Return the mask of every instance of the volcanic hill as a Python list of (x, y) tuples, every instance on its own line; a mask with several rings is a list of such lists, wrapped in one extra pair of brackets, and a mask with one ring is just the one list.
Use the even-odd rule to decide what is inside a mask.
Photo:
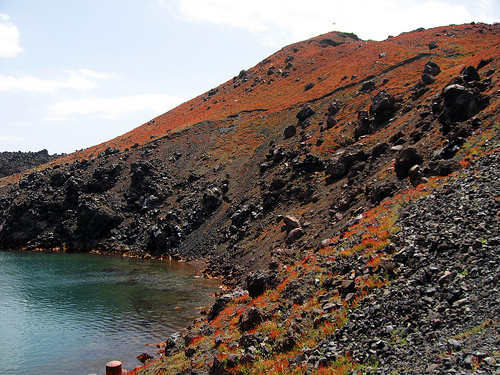
[(333, 32), (288, 46), (230, 80), (115, 139), (69, 155), (25, 173), (0, 179), (0, 246), (4, 248), (47, 249), (114, 252), (126, 255), (206, 261), (205, 275), (221, 277), (228, 290), (182, 335), (175, 335), (159, 345), (161, 357), (134, 372), (138, 374), (192, 374), (259, 373), (288, 374), (469, 372), (496, 373), (500, 359), (500, 287), (498, 279), (500, 250), (499, 131), (500, 25), (468, 24), (416, 30), (380, 42), (359, 40), (354, 34)]

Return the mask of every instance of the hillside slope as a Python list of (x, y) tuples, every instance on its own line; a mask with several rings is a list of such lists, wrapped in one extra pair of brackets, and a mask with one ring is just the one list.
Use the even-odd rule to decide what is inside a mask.
[[(455, 315), (480, 310), (481, 285), (497, 285), (490, 279), (498, 263), (481, 261), (484, 252), (498, 252), (498, 192), (492, 186), (481, 206), (493, 203), (486, 213), (480, 216), (475, 202), (464, 209), (463, 196), (483, 187), (496, 178), (499, 112), (500, 25), (471, 24), (413, 31), (380, 42), (362, 41), (352, 34), (330, 33), (286, 47), (231, 80), (113, 140), (70, 155), (21, 176), (0, 180), (0, 244), (3, 248), (58, 249), (69, 251), (110, 251), (130, 255), (207, 260), (206, 275), (221, 276), (228, 287), (241, 287), (249, 292), (222, 296), (205, 319), (196, 322), (183, 340), (167, 341), (166, 358), (142, 371), (153, 373), (180, 371), (303, 373), (307, 371), (322, 373), (342, 368), (366, 371), (390, 363), (388, 371), (412, 365), (399, 357), (419, 359), (425, 366), (460, 361), (436, 353), (447, 360), (408, 351), (408, 345), (440, 344), (444, 339), (486, 323), (491, 340), (499, 340), (493, 301), (490, 315), (478, 313), (467, 323)], [(406, 206), (419, 196), (438, 197), (434, 190), (447, 192), (439, 212), (433, 213), (418, 226), (400, 221), (421, 216)], [(415, 299), (415, 292), (426, 301), (398, 311), (387, 299)], [(439, 320), (430, 338), (424, 335), (422, 319)], [(473, 297), (455, 306), (470, 288), (479, 290)], [(455, 331), (443, 322), (452, 309)], [(471, 211), (480, 218), (461, 219), (459, 213)], [(470, 226), (479, 219), (484, 230), (471, 232)], [(466, 277), (486, 271), (480, 283)], [(395, 316), (379, 315), (380, 309), (392, 309)], [(438, 207), (431, 198), (424, 214)], [(487, 357), (473, 354), (474, 366)], [(448, 175), (455, 179), (441, 187)], [(466, 229), (473, 237), (461, 238)]]

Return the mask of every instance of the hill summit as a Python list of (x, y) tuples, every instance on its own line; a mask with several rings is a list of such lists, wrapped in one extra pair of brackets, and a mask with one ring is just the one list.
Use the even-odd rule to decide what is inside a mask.
[(288, 46), (230, 80), (115, 139), (69, 155), (24, 174), (0, 180), (0, 246), (7, 248), (116, 252), (124, 255), (206, 261), (205, 275), (221, 277), (230, 292), (220, 296), (205, 317), (196, 320), (183, 337), (168, 338), (161, 346), (161, 359), (140, 370), (138, 374), (169, 373), (297, 373), (412, 373), (478, 370), (493, 374), (498, 358), (498, 269), (500, 212), (498, 179), (500, 25), (470, 24), (416, 30), (380, 42), (359, 40), (354, 34), (333, 32)]

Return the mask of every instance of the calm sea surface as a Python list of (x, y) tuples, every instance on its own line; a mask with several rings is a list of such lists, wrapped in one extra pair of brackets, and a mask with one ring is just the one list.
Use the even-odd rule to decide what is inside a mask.
[(209, 295), (218, 289), (217, 282), (195, 277), (195, 269), (185, 264), (86, 254), (11, 252), (0, 252), (0, 375), (84, 375), (93, 373), (104, 374), (106, 361), (120, 360), (125, 368), (130, 370), (141, 364), (134, 358), (143, 351), (155, 356), (157, 350), (154, 343), (165, 340), (169, 335), (183, 328), (199, 315), (199, 307), (210, 305), (213, 301)]

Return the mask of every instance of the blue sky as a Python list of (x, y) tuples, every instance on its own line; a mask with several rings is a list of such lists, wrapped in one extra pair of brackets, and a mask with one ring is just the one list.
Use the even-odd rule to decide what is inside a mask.
[(430, 1), (408, 0), (312, 0), (306, 1), (284, 0), (0, 0), (0, 151), (38, 151), (46, 148), (51, 153), (67, 153), (92, 146), (120, 135), (148, 121), (152, 118), (232, 78), (242, 69), (249, 68), (286, 45), (334, 30), (353, 32), (363, 39), (383, 40), (388, 36), (419, 28), (479, 21), (490, 23), (500, 21), (500, 6), (497, 0), (436, 0)]

